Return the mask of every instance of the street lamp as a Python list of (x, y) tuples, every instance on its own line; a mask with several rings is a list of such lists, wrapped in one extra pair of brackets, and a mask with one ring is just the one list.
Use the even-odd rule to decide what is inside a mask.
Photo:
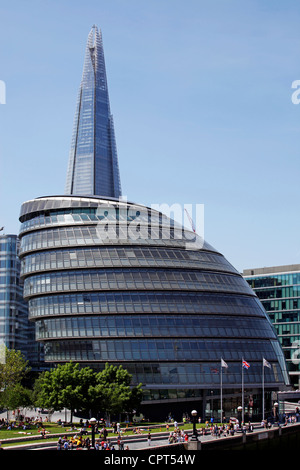
[(91, 418), (89, 421), (90, 424), (92, 428), (92, 448), (95, 448), (95, 425), (97, 421), (95, 418)]
[(242, 416), (243, 408), (242, 406), (238, 406), (237, 408), (238, 416), (239, 427), (242, 427)]
[(274, 424), (275, 424), (278, 417), (278, 402), (275, 402), (273, 406), (274, 406)]
[(191, 438), (191, 441), (198, 441), (198, 436), (196, 426), (196, 422), (197, 412), (196, 410), (192, 410), (191, 412), (193, 425), (193, 434)]

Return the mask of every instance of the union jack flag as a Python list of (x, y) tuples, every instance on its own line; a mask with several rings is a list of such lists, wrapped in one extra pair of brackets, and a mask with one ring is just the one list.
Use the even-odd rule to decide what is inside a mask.
[(250, 367), (250, 365), (247, 361), (243, 360), (242, 363), (242, 367), (246, 369), (249, 369)]

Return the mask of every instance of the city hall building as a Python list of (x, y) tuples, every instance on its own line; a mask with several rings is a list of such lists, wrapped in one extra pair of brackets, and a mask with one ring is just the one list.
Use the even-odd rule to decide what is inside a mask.
[[(101, 32), (94, 26), (88, 37), (82, 81), (80, 87), (67, 175), (66, 194), (41, 197), (25, 202), (21, 207), (20, 252), (22, 278), (24, 282), (24, 297), (28, 300), (29, 316), (36, 326), (36, 339), (44, 344), (45, 361), (55, 364), (72, 361), (100, 370), (107, 363), (124, 366), (132, 375), (134, 384), (143, 383), (144, 396), (141, 409), (150, 418), (165, 419), (169, 413), (178, 418), (196, 408), (201, 418), (209, 415), (220, 416), (220, 379), (222, 374), (223, 408), (227, 417), (235, 413), (242, 400), (242, 361), (246, 360), (250, 367), (243, 374), (247, 412), (252, 416), (260, 416), (262, 411), (262, 380), (264, 375), (266, 406), (270, 408), (271, 392), (285, 389), (289, 384), (284, 356), (273, 326), (261, 303), (242, 275), (217, 251), (192, 230), (188, 230), (160, 211), (122, 199), (120, 179), (112, 117), (110, 111)], [(262, 367), (264, 359), (271, 367)]]

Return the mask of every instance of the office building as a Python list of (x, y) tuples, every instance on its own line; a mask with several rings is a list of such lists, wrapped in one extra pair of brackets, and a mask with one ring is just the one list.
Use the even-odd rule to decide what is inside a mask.
[(33, 323), (29, 323), (28, 316), (28, 307), (27, 303), (23, 298), (23, 283), (20, 279), (20, 261), (18, 257), (19, 241), (17, 235), (11, 234), (7, 235), (0, 235), (0, 343), (9, 349), (20, 350), (25, 359), (29, 361), (31, 366), (35, 366), (38, 359), (39, 344), (35, 342), (35, 328)]
[(300, 264), (289, 265), (259, 268), (253, 269), (244, 269), (243, 275), (260, 300), (275, 328), (284, 353), (288, 369), (291, 384), (295, 389), (300, 389)]

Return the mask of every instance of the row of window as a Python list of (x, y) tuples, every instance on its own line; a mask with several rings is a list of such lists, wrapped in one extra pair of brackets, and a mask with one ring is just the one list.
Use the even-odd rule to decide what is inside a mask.
[[(216, 375), (211, 375), (211, 380), (205, 380), (205, 378), (199, 382), (199, 379), (191, 383), (195, 388), (174, 388), (162, 388), (159, 389), (150, 387), (143, 389), (143, 400), (148, 401), (154, 400), (164, 402), (167, 400), (178, 400), (189, 399), (186, 403), (186, 410), (190, 412), (193, 400), (199, 400), (203, 398), (207, 392), (202, 388), (196, 388), (197, 384), (198, 382), (204, 385), (212, 384), (212, 387), (205, 387), (208, 388), (220, 388), (219, 377)], [(230, 389), (230, 382), (226, 383), (226, 400), (223, 400), (223, 408), (226, 418), (237, 415), (237, 409), (240, 405), (241, 398), (237, 393), (236, 389)], [(214, 418), (218, 418), (220, 415), (220, 401), (218, 396), (217, 400), (213, 395), (206, 395), (206, 403), (211, 407), (206, 409), (206, 417), (212, 417), (212, 411), (214, 414)], [(256, 413), (262, 413), (261, 406), (262, 401), (260, 396), (257, 400), (257, 396), (255, 393), (252, 395), (254, 398), (254, 404)], [(260, 383), (259, 376), (253, 376), (250, 374), (248, 390), (250, 394), (249, 386)], [(269, 382), (269, 388), (276, 382), (271, 380)], [(190, 383), (188, 380), (182, 382), (186, 384)], [(265, 390), (265, 394), (267, 395), (267, 390)], [(237, 384), (238, 380), (234, 382)], [(256, 392), (256, 390), (251, 391)]]
[(159, 224), (159, 218), (157, 212), (149, 219), (148, 211), (141, 211), (133, 210), (129, 207), (126, 209), (121, 209), (114, 207), (105, 207), (103, 208), (99, 207), (99, 209), (94, 208), (82, 209), (67, 209), (59, 211), (51, 211), (50, 215), (41, 214), (22, 223), (20, 229), (20, 233), (22, 233), (26, 230), (51, 225), (66, 225), (71, 224), (96, 222), (105, 220), (110, 221), (121, 221), (130, 222), (134, 220), (142, 223), (151, 221), (153, 223)]
[(138, 247), (108, 247), (100, 247), (80, 249), (54, 250), (35, 253), (27, 256), (22, 259), (22, 275), (37, 271), (77, 268), (94, 267), (136, 266), (139, 267), (171, 267), (211, 269), (218, 271), (226, 271), (230, 273), (236, 273), (236, 270), (227, 262), (225, 258), (218, 254), (201, 251), (196, 251), (173, 249)]
[(71, 208), (58, 210), (52, 210), (50, 214), (40, 214), (24, 221), (21, 225), (20, 230), (20, 234), (24, 234), (27, 230), (31, 230), (35, 228), (42, 228), (47, 226), (64, 225), (71, 225), (110, 222), (134, 222), (133, 227), (139, 225), (155, 229), (161, 227), (162, 230), (168, 230), (172, 227), (177, 227), (180, 231), (185, 230), (180, 224), (164, 215), (159, 213), (155, 210), (144, 208), (134, 209), (129, 206), (125, 208), (112, 206), (100, 206), (97, 208), (81, 208), (75, 209)]
[[(153, 384), (176, 385), (174, 384), (187, 385), (204, 385), (215, 384), (219, 393), (220, 386), (220, 362), (216, 362), (204, 363), (188, 363), (184, 364), (180, 363), (165, 364), (161, 363), (156, 364), (142, 363), (135, 364), (127, 363), (123, 365), (133, 377), (133, 383), (140, 383), (149, 385)], [(237, 384), (241, 383), (241, 364), (236, 362), (230, 363), (228, 369), (223, 368), (222, 377), (224, 385)], [(245, 372), (244, 379), (246, 383), (254, 383), (261, 384), (262, 380), (262, 367), (261, 362), (252, 362), (250, 369)], [(281, 381), (282, 377), (277, 362), (271, 362), (271, 369), (265, 367), (264, 374), (265, 385)], [(177, 389), (173, 389), (173, 393), (178, 394), (178, 397), (195, 396), (202, 396), (203, 389), (197, 389), (189, 390), (189, 394), (186, 395), (187, 391), (182, 387)], [(144, 390), (147, 396), (156, 392), (148, 388)], [(162, 394), (168, 390), (161, 391)], [(159, 389), (155, 391), (159, 394)], [(101, 368), (101, 364), (97, 368)]]
[(207, 316), (161, 316), (152, 315), (143, 317), (126, 315), (125, 317), (115, 315), (107, 317), (92, 316), (59, 318), (36, 321), (37, 339), (53, 338), (80, 337), (153, 337), (219, 337), (226, 338), (230, 337), (247, 338), (264, 338), (275, 337), (266, 319), (239, 317), (234, 318), (218, 316), (218, 319)]
[(170, 246), (190, 248), (194, 245), (196, 249), (203, 247), (203, 242), (198, 238), (193, 235), (189, 238), (183, 236), (182, 231), (177, 230), (175, 234), (171, 231), (162, 232), (155, 228), (148, 229), (139, 231), (135, 230), (130, 230), (130, 226), (125, 225), (119, 226), (98, 224), (93, 226), (89, 226), (67, 227), (49, 230), (43, 230), (24, 235), (21, 239), (20, 254), (30, 251), (56, 247), (85, 245), (118, 244), (134, 243), (137, 244), (148, 244), (160, 246)]
[[(285, 323), (286, 322), (300, 322), (300, 313), (299, 309), (294, 311), (287, 311), (281, 312), (283, 311), (273, 313), (269, 313), (269, 316), (273, 324), (275, 324), (279, 322)], [(299, 308), (300, 310), (300, 305)]]
[(272, 312), (276, 311), (275, 315), (280, 315), (284, 314), (285, 316), (285, 312), (291, 310), (299, 310), (300, 308), (300, 298), (290, 298), (292, 299), (278, 300), (271, 300), (269, 301), (265, 300), (261, 300), (262, 303), (267, 312)]
[(18, 240), (16, 236), (3, 236), (5, 237), (0, 237), (0, 253), (6, 255), (11, 254), (15, 255), (17, 251), (18, 243), (19, 245)]
[(300, 322), (298, 323), (293, 323), (277, 324), (276, 327), (277, 334), (280, 336), (285, 335), (300, 335)]
[(263, 277), (255, 278), (251, 278), (247, 280), (253, 289), (259, 288), (280, 286), (300, 284), (300, 272), (295, 273), (291, 273), (281, 274)]
[(19, 260), (16, 257), (16, 253), (13, 257), (5, 256), (0, 256), (0, 269), (7, 270), (15, 268), (19, 269), (18, 268), (20, 264)]
[(174, 313), (187, 314), (185, 313), (210, 314), (247, 315), (265, 317), (265, 314), (261, 306), (255, 297), (239, 296), (240, 295), (210, 294), (197, 292), (193, 293), (185, 292), (157, 292), (153, 293), (149, 292), (118, 292), (112, 293), (106, 292), (64, 294), (36, 297), (29, 300), (29, 311), (32, 318), (40, 316), (77, 314), (84, 313), (110, 314), (121, 313)]
[(255, 291), (257, 295), (261, 300), (270, 299), (274, 298), (275, 299), (282, 299), (296, 297), (300, 297), (300, 285), (296, 286), (295, 284), (295, 286), (283, 287), (272, 289), (265, 289), (260, 291), (258, 290)]
[(11, 285), (19, 285), (19, 274), (11, 270), (9, 271), (8, 271), (6, 275), (0, 275), (0, 285), (8, 286)]
[(144, 339), (139, 340), (135, 339), (127, 340), (113, 339), (115, 340), (67, 340), (57, 342), (53, 341), (46, 343), (45, 356), (48, 361), (74, 360), (109, 361), (176, 361), (184, 360), (197, 361), (218, 360), (221, 358), (238, 361), (243, 357), (249, 361), (259, 361), (262, 357), (269, 358), (272, 362), (277, 360), (274, 350), (270, 341), (225, 339), (219, 340), (206, 339), (202, 340), (183, 339), (173, 340), (165, 339), (161, 340), (155, 339)]
[(250, 289), (247, 283), (240, 276), (206, 272), (202, 272), (183, 270), (149, 270), (136, 268), (138, 269), (90, 270), (47, 273), (33, 276), (25, 279), (24, 284), (24, 298), (34, 295), (48, 292), (98, 290), (139, 289), (145, 290), (150, 289), (201, 290), (225, 292), (238, 292), (252, 295)]
[(102, 210), (109, 211), (115, 208), (120, 210), (141, 211), (149, 208), (140, 205), (121, 201), (114, 201), (98, 196), (86, 197), (74, 196), (71, 195), (67, 196), (55, 196), (35, 199), (22, 204), (20, 218), (21, 222), (35, 218), (38, 214), (45, 213), (54, 214), (58, 211), (60, 212), (64, 210), (68, 213), (72, 213), (77, 211), (77, 213), (92, 213), (92, 210), (100, 214)]
[(295, 361), (298, 365), (300, 371), (300, 365), (299, 361), (300, 357), (299, 349), (300, 341), (299, 335), (290, 335), (288, 336), (283, 336), (280, 338), (283, 348), (293, 348), (293, 352), (295, 352), (295, 348), (296, 348), (296, 352), (295, 357), (296, 361)]
[(24, 301), (23, 296), (23, 291), (19, 286), (13, 285), (9, 285), (11, 286), (0, 287), (0, 301), (9, 302), (16, 301), (24, 304), (25, 306), (28, 303)]

